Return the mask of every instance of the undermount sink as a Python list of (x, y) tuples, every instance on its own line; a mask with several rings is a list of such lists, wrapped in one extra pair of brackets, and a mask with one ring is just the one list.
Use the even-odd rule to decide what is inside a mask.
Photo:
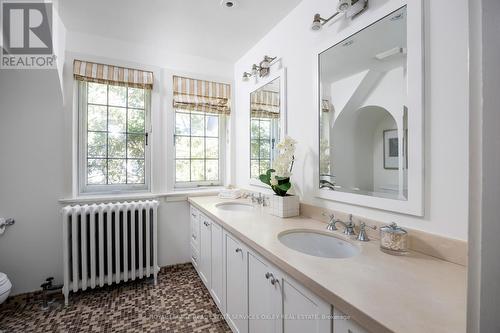
[(228, 202), (224, 203), (215, 204), (218, 209), (230, 211), (251, 211), (255, 210), (253, 205), (248, 203), (232, 202)]
[(359, 254), (360, 249), (354, 245), (348, 242), (338, 238), (324, 234), (308, 231), (294, 231), (290, 232), (285, 232), (279, 235), (278, 238), (282, 244), (292, 249), (312, 256), (330, 258), (348, 258)]

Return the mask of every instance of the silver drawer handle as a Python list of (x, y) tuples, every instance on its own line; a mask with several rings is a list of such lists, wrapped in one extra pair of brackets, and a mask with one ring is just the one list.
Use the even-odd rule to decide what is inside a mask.
[(204, 221), (204, 225), (208, 227), (210, 224), (208, 222)]
[(265, 275), (266, 279), (270, 279), (268, 278), (273, 277), (273, 274), (269, 272), (268, 271)]
[(240, 248), (236, 248), (235, 251), (236, 253), (241, 252), (242, 252), (242, 249)]
[(197, 238), (196, 234), (192, 234), (192, 237), (195, 241)]
[(271, 284), (274, 286), (276, 283), (279, 284), (279, 280), (277, 279), (273, 276), (271, 280)]

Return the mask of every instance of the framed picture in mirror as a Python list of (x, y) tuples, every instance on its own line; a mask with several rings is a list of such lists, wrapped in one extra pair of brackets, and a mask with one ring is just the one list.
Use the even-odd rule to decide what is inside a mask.
[(399, 141), (397, 129), (383, 130), (384, 154), (384, 169), (390, 169), (397, 170), (399, 166), (399, 153), (398, 149), (399, 145)]

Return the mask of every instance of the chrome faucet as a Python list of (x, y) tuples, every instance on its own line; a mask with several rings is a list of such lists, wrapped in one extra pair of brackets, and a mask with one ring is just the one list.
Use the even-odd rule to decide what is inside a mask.
[[(365, 222), (361, 222), (360, 225), (360, 229), (359, 234), (357, 238), (358, 241), (365, 241), (365, 242), (370, 240), (367, 235), (366, 232), (366, 224)], [(367, 226), (369, 227), (374, 230), (378, 227), (374, 226)]]
[[(334, 214), (330, 214), (329, 217), (330, 219), (326, 227), (328, 231), (335, 231), (339, 229), (336, 226), (337, 222), (343, 225), (345, 229), (344, 229), (343, 233), (346, 235), (355, 235), (355, 230), (354, 228), (355, 226), (352, 219), (353, 217), (351, 213), (349, 216), (349, 222), (344, 222), (338, 219), (336, 219)], [(326, 216), (326, 213), (323, 213), (323, 216)]]
[(256, 203), (261, 206), (263, 207), (266, 206), (266, 198), (263, 194), (259, 192), (258, 195), (254, 193), (254, 194), (251, 195), (251, 199), (252, 203)]
[[(339, 223), (343, 225), (345, 229), (344, 229), (343, 233), (350, 236), (352, 235), (356, 235), (354, 227), (355, 227), (354, 223), (353, 222), (353, 217), (351, 213), (349, 216), (349, 220), (347, 223), (340, 220), (337, 220), (333, 222), (334, 224)], [(338, 230), (336, 229), (331, 229), (334, 230)]]
[[(334, 214), (333, 214), (329, 215), (329, 217), (330, 219), (326, 227), (328, 229), (326, 230), (333, 231), (338, 230), (338, 229), (335, 224), (338, 222), (343, 222), (337, 219), (336, 219)], [(326, 216), (326, 214), (322, 214), (325, 216)]]

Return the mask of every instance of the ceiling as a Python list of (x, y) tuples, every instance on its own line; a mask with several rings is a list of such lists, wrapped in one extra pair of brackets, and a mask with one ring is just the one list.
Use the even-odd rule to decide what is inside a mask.
[(61, 17), (68, 30), (110, 38), (132, 43), (156, 45), (164, 51), (199, 56), (212, 59), (235, 62), (298, 4), (302, 0), (233, 0), (237, 4), (232, 8), (227, 8), (220, 5), (220, 0), (71, 0), (65, 0), (60, 2)]

